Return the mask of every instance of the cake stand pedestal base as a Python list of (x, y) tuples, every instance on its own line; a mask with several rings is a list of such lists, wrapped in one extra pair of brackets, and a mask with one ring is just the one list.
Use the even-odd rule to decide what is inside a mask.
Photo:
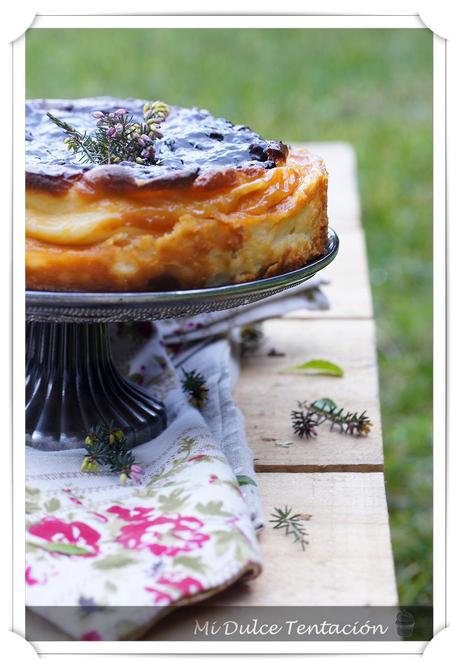
[(64, 450), (83, 447), (83, 441), (90, 428), (99, 424), (111, 424), (122, 429), (131, 448), (158, 436), (166, 426), (166, 417), (163, 404), (123, 377), (115, 367), (111, 355), (107, 323), (93, 323), (31, 322), (27, 324), (26, 339), (26, 444), (40, 450)]

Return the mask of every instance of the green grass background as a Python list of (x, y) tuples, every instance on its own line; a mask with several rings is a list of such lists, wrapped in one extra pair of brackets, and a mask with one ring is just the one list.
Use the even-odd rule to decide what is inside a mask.
[(425, 30), (62, 30), (37, 29), (27, 31), (27, 97), (71, 97), (105, 95), (159, 98), (175, 104), (207, 107), (214, 113), (251, 126), (266, 137), (302, 141), (344, 140), (352, 143), (357, 151), (364, 226), (367, 238), (374, 303), (377, 320), (387, 488), (393, 544), (401, 604), (430, 604), (432, 595), (432, 123), (432, 35)]

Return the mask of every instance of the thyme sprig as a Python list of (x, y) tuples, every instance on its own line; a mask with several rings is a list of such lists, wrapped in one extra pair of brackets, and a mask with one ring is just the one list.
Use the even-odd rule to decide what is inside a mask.
[(203, 406), (208, 397), (208, 390), (204, 376), (195, 370), (188, 372), (182, 369), (184, 377), (181, 381), (182, 387), (184, 391), (188, 396), (189, 403), (199, 409)]
[(155, 160), (155, 141), (163, 136), (158, 127), (166, 118), (170, 112), (168, 105), (160, 101), (145, 103), (143, 110), (143, 122), (138, 123), (127, 109), (121, 108), (111, 112), (96, 111), (92, 114), (96, 120), (96, 130), (91, 134), (79, 131), (68, 123), (47, 112), (47, 117), (67, 134), (64, 142), (69, 150), (73, 152), (82, 163), (103, 164), (115, 164), (125, 161), (135, 162), (139, 164), (152, 164)]
[(293, 513), (291, 508), (285, 506), (284, 510), (280, 508), (274, 508), (275, 512), (270, 514), (274, 519), (269, 520), (273, 525), (274, 529), (285, 529), (285, 535), (293, 535), (294, 541), (300, 543), (303, 551), (309, 543), (304, 536), (308, 535), (303, 525), (303, 521), (310, 518), (307, 516), (303, 516), (299, 513)]
[(368, 434), (373, 425), (365, 410), (361, 413), (346, 410), (340, 407), (333, 401), (327, 398), (322, 398), (311, 403), (303, 402), (298, 402), (298, 410), (292, 411), (291, 416), (292, 426), (294, 431), (299, 437), (308, 439), (317, 435), (316, 427), (326, 422), (330, 424), (330, 430), (336, 428), (341, 432), (353, 436), (364, 436)]
[(120, 474), (120, 482), (123, 486), (130, 480), (137, 482), (143, 473), (142, 468), (136, 463), (135, 458), (128, 445), (123, 430), (116, 428), (111, 424), (109, 425), (99, 425), (91, 429), (85, 439), (84, 444), (87, 453), (83, 460), (81, 471), (91, 473), (97, 473), (99, 469), (99, 465), (105, 465), (109, 467), (111, 471)]

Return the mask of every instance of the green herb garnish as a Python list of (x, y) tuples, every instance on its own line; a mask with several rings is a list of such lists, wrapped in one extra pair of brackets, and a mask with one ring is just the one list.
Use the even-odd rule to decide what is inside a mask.
[(344, 373), (341, 367), (327, 360), (319, 359), (314, 359), (298, 365), (281, 370), (280, 373), (284, 374), (302, 372), (302, 371), (313, 372), (319, 375), (328, 375), (338, 377), (342, 377)]
[(303, 526), (304, 521), (310, 518), (310, 515), (303, 515), (299, 513), (292, 513), (292, 509), (286, 506), (284, 510), (279, 508), (274, 508), (275, 512), (271, 514), (274, 519), (268, 521), (274, 524), (273, 529), (285, 529), (285, 535), (292, 535), (294, 539), (294, 542), (299, 542), (304, 551), (309, 542), (304, 537), (308, 535)]
[(340, 432), (355, 436), (364, 436), (368, 434), (372, 427), (372, 423), (365, 411), (361, 413), (349, 411), (339, 407), (335, 402), (328, 398), (324, 398), (315, 401), (309, 404), (306, 402), (298, 402), (298, 410), (292, 411), (291, 414), (292, 425), (295, 433), (302, 438), (310, 438), (317, 435), (316, 428), (321, 424), (326, 422), (330, 424), (331, 429), (338, 428)]
[(208, 390), (205, 379), (202, 374), (201, 374), (195, 370), (188, 372), (182, 369), (184, 376), (181, 382), (183, 390), (188, 394), (189, 402), (190, 403), (197, 408), (201, 408), (207, 399), (208, 395)]
[(120, 474), (120, 482), (123, 486), (128, 480), (139, 481), (143, 473), (142, 469), (136, 462), (131, 450), (128, 445), (123, 431), (110, 425), (109, 426), (99, 425), (91, 429), (84, 442), (85, 448), (87, 453), (83, 460), (81, 467), (81, 472), (97, 473), (100, 465), (105, 465), (109, 467), (111, 471)]
[(246, 475), (240, 474), (241, 475), (236, 475), (236, 479), (240, 487), (241, 486), (246, 485), (250, 485), (257, 486), (257, 484), (251, 477)]
[(159, 124), (168, 116), (170, 109), (165, 103), (158, 101), (144, 104), (142, 123), (135, 121), (132, 114), (122, 107), (112, 112), (94, 111), (93, 115), (96, 119), (96, 130), (92, 134), (81, 132), (66, 122), (56, 117), (48, 111), (47, 115), (51, 121), (64, 131), (67, 136), (64, 141), (68, 149), (73, 152), (81, 163), (104, 164), (115, 164), (126, 161), (141, 164), (152, 164), (155, 160), (155, 141), (162, 136), (158, 128)]

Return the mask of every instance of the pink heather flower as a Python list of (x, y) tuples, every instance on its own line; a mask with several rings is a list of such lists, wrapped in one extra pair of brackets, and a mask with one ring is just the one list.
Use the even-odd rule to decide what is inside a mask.
[(149, 161), (153, 160), (155, 156), (155, 151), (153, 147), (149, 146), (143, 150), (141, 154), (143, 158), (147, 159)]
[(94, 118), (99, 119), (103, 118), (104, 117), (104, 113), (100, 111), (94, 111), (92, 114)]
[(127, 110), (128, 109), (121, 108), (119, 109), (118, 109), (114, 112), (115, 116), (122, 116), (128, 113)]
[(135, 464), (131, 466), (130, 475), (131, 479), (137, 482), (140, 480), (144, 472), (144, 470), (139, 466)]
[(106, 133), (107, 137), (112, 138), (115, 136), (116, 132), (115, 128), (112, 126), (106, 130)]

